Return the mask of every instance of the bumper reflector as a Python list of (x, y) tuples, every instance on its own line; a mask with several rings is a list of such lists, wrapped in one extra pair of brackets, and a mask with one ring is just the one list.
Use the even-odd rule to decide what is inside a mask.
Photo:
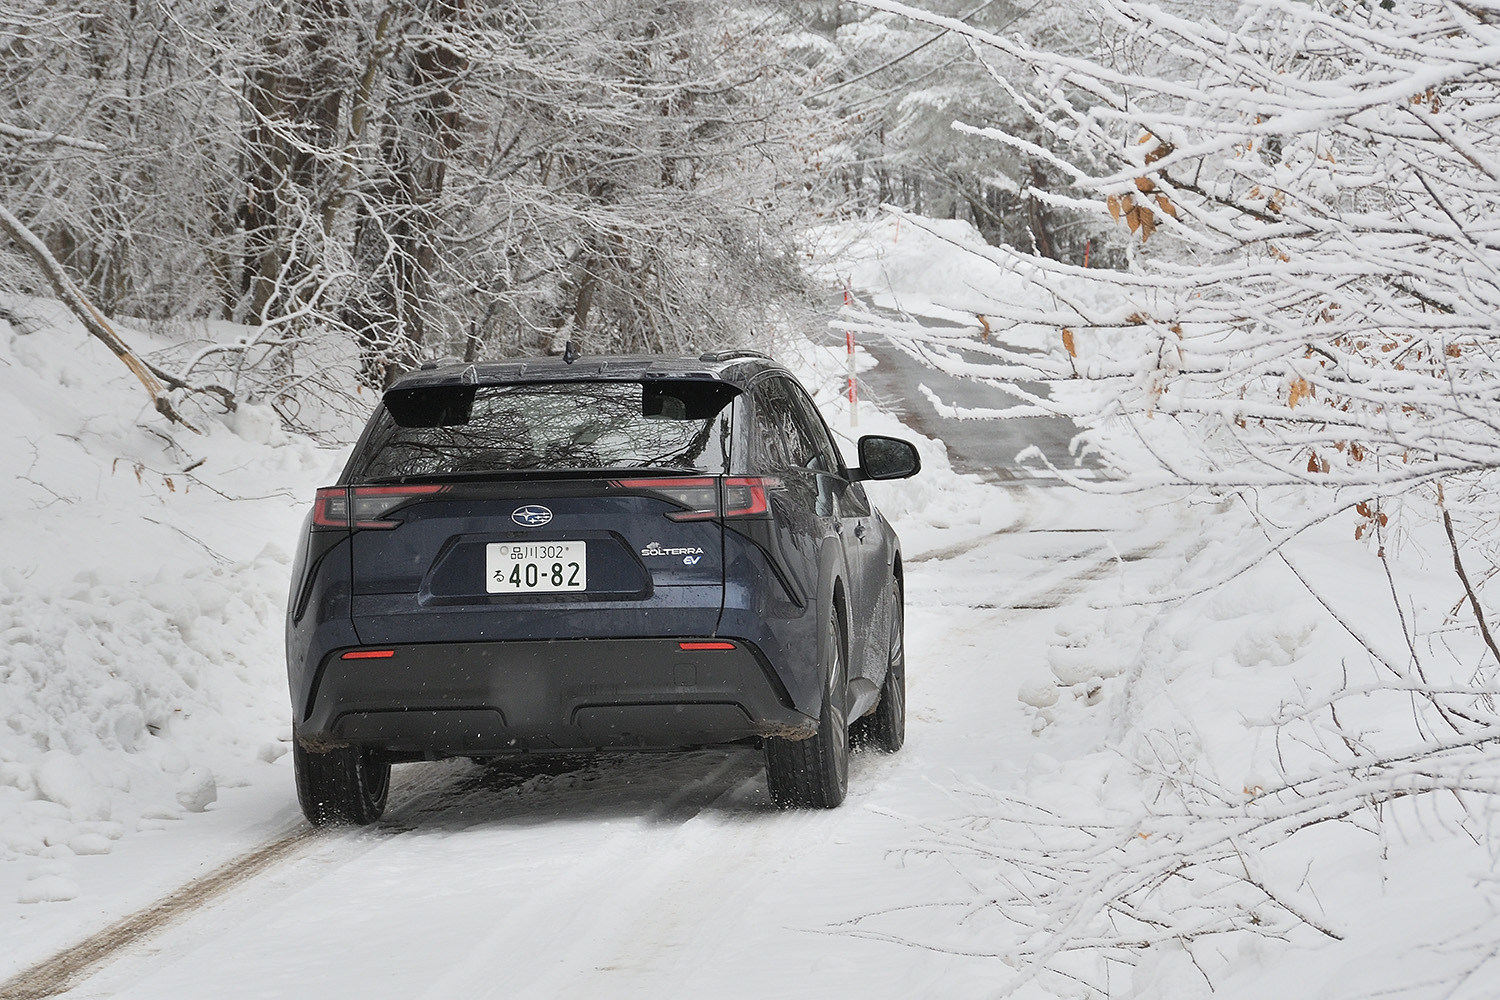
[(724, 651), (736, 649), (735, 644), (730, 642), (679, 642), (679, 648), (684, 651)]
[(394, 656), (394, 650), (390, 649), (385, 649), (381, 650), (356, 650), (346, 652), (341, 655), (341, 659), (346, 660), (369, 659), (379, 659), (390, 658)]

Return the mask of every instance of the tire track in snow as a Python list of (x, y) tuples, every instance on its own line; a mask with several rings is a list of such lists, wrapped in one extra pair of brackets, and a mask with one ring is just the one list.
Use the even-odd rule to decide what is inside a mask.
[[(980, 610), (1053, 610), (1082, 592), (1089, 583), (1102, 579), (1113, 569), (1148, 558), (1166, 544), (1166, 538), (1120, 552), (1109, 538), (1120, 530), (1113, 527), (1054, 527), (1034, 526), (1033, 511), (1027, 510), (1017, 522), (1002, 529), (909, 557), (905, 561), (908, 566), (922, 566), (959, 560), (966, 556), (982, 557), (980, 549), (1009, 540), (1019, 547), (1021, 539), (1034, 535), (1056, 536), (1083, 541), (1083, 548), (1067, 552), (1050, 549), (1039, 555), (1013, 554), (1026, 563), (1040, 563), (1040, 567), (1027, 572), (1016, 581), (1022, 595), (1003, 603), (970, 603), (970, 607)], [(1094, 541), (1101, 535), (1104, 542)]]
[(201, 876), (145, 908), (101, 930), (56, 955), (30, 967), (0, 985), (0, 1000), (38, 1000), (68, 991), (122, 951), (155, 934), (218, 897), (295, 854), (319, 837), (321, 832), (309, 827), (295, 831), (250, 852), (232, 859), (207, 875)]
[[(394, 777), (390, 818), (369, 828), (316, 828), (304, 825), (250, 852), (236, 856), (142, 908), (0, 983), (0, 1000), (41, 1000), (74, 990), (108, 964), (168, 930), (180, 930), (215, 901), (283, 864), (311, 853), (317, 847), (332, 848), (335, 862), (346, 863), (388, 841), (463, 816), (486, 815), (497, 793), (514, 792), (518, 809), (544, 811), (559, 798), (588, 796), (575, 779), (603, 770), (602, 779), (627, 786), (638, 783), (637, 771), (661, 771), (644, 761), (611, 767), (609, 761), (556, 758), (522, 759), (474, 772), (431, 765), (400, 769)], [(748, 754), (732, 754), (707, 774), (682, 784), (641, 815), (647, 824), (680, 826), (721, 800), (754, 798), (755, 788), (746, 788), (749, 773)]]
[[(1111, 572), (1127, 564), (1144, 560), (1167, 544), (1164, 539), (1119, 553), (1111, 544), (1101, 545), (1072, 557), (1066, 562), (1070, 567), (1064, 578), (1054, 583), (1044, 584), (1044, 589), (1003, 604), (973, 606), (985, 610), (1052, 610), (1063, 606), (1066, 602), (1082, 593), (1088, 584), (1102, 579)], [(1076, 570), (1071, 570), (1071, 563), (1086, 559), (1091, 561)], [(1035, 580), (1048, 574), (1044, 570), (1027, 580)]]
[(612, 799), (632, 817), (649, 824), (680, 825), (721, 800), (742, 781), (751, 765), (745, 751), (729, 749), (656, 754), (620, 751), (593, 754), (503, 758), (475, 767), (461, 765), (434, 779), (445, 783), (415, 800), (396, 802), (376, 829), (400, 833), (431, 831), (473, 824), (489, 824), (523, 816), (545, 817), (551, 811), (594, 810), (596, 798)]
[[(612, 831), (599, 815), (591, 849), (564, 870), (544, 875), (545, 891), (525, 894), (525, 903), (509, 911), (468, 944), (466, 958), (446, 969), (412, 1000), (497, 996), (527, 1000), (577, 994), (575, 980), (613, 972), (620, 961), (650, 963), (670, 948), (670, 936), (644, 916), (666, 893), (675, 896), (686, 886), (721, 882), (726, 874), (746, 881), (756, 876), (736, 815), (779, 816), (765, 789), (759, 753), (730, 751), (696, 780), (681, 782), (684, 766), (643, 755), (604, 763), (615, 766), (608, 778), (631, 787), (630, 802), (650, 801), (650, 808), (632, 815), (628, 827)], [(548, 962), (508, 965), (503, 990), (495, 987), (494, 962), (519, 944), (521, 952), (548, 952)], [(568, 784), (548, 797), (588, 798), (592, 790)], [(695, 895), (716, 908), (733, 894), (708, 889)], [(622, 959), (620, 935), (629, 941)], [(524, 793), (516, 804), (529, 801)], [(462, 809), (457, 800), (449, 808)]]
[[(269, 843), (229, 859), (207, 874), (193, 879), (163, 897), (99, 930), (62, 951), (36, 963), (0, 984), (0, 1000), (39, 1000), (71, 991), (110, 962), (138, 945), (192, 916), (219, 898), (283, 863), (309, 852), (316, 846), (333, 844), (351, 831), (302, 825)], [(411, 780), (393, 782), (393, 791), (404, 794), (416, 790), (420, 795), (431, 781)], [(363, 849), (375, 846), (373, 841)]]

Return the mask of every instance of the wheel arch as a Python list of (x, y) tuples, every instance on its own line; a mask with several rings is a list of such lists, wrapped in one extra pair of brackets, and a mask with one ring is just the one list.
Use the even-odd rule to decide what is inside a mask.
[[(830, 604), (835, 623), (834, 638), (838, 644), (844, 669), (843, 690), (839, 692), (841, 710), (847, 712), (849, 705), (848, 687), (852, 662), (852, 641), (849, 614), (848, 598), (842, 577), (836, 575), (831, 585)], [(826, 650), (820, 650), (820, 663), (833, 663)], [(828, 687), (832, 685), (831, 677), (828, 682)]]
[(851, 653), (850, 616), (848, 597), (845, 588), (843, 579), (839, 577), (834, 580), (833, 591), (831, 597), (832, 606), (837, 616), (839, 638), (846, 664)]

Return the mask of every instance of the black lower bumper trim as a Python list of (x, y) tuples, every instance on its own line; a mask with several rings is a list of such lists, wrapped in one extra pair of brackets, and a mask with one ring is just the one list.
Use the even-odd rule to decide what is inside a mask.
[(684, 650), (680, 639), (592, 639), (394, 646), (389, 656), (344, 659), (338, 650), (323, 663), (313, 699), (298, 727), (298, 737), (356, 744), (404, 755), (480, 755), (511, 752), (618, 748), (667, 749), (728, 743), (765, 735), (811, 735), (816, 721), (790, 707), (781, 684), (751, 645), (736, 641), (730, 649)]

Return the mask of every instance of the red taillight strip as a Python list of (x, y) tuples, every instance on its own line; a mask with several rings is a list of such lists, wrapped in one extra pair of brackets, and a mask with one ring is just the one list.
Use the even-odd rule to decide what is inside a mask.
[(410, 496), (427, 495), (447, 491), (452, 487), (444, 484), (427, 484), (425, 485), (363, 486), (354, 488), (355, 496)]
[[(674, 521), (706, 520), (718, 516), (717, 507), (722, 503), (725, 517), (742, 517), (766, 514), (770, 508), (767, 490), (782, 486), (781, 480), (773, 477), (727, 477), (722, 480), (722, 499), (714, 503), (714, 508), (699, 507), (670, 512), (665, 516)], [(682, 498), (670, 495), (672, 490), (707, 488), (721, 482), (714, 477), (635, 479), (611, 481), (611, 485), (621, 488), (654, 492), (674, 502), (683, 503)]]
[(377, 649), (375, 650), (354, 650), (346, 652), (341, 655), (341, 659), (346, 660), (371, 659), (382, 659), (394, 657), (394, 649)]
[(680, 522), (689, 521), (700, 521), (711, 520), (717, 516), (717, 512), (713, 510), (698, 510), (694, 511), (672, 511), (667, 513), (666, 517), (671, 520)]
[(679, 648), (684, 651), (722, 651), (733, 650), (737, 648), (733, 642), (679, 642)]
[(687, 478), (657, 478), (618, 480), (612, 481), (612, 485), (632, 489), (644, 489), (648, 490), (678, 488), (711, 487), (716, 480), (711, 476)]
[[(365, 486), (361, 487), (325, 487), (317, 490), (313, 518), (314, 528), (351, 528), (351, 518), (360, 512), (360, 500), (366, 498), (380, 498), (383, 502), (376, 515), (388, 513), (406, 500), (446, 492), (452, 488), (445, 484), (423, 484), (418, 485)], [(352, 526), (358, 528), (388, 529), (396, 527), (402, 522), (377, 518), (362, 518), (354, 522)]]

